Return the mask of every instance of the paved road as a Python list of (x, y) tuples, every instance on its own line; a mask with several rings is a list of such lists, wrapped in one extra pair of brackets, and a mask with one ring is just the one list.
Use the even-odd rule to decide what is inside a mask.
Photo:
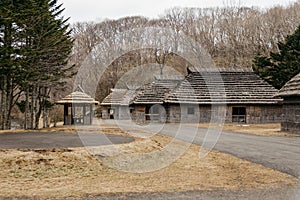
[[(81, 199), (86, 200), (146, 200), (299, 200), (300, 194), (300, 190), (296, 188), (285, 188), (277, 189), (272, 188), (267, 190), (261, 190), (257, 189), (241, 191), (219, 190), (205, 191), (201, 191), (171, 192), (155, 192), (133, 193), (125, 193), (109, 194), (105, 194), (93, 196), (86, 196)], [(20, 198), (5, 198), (5, 200), (32, 200), (32, 198), (27, 198), (24, 197)], [(75, 198), (64, 198), (59, 200), (73, 199), (77, 199)]]
[[(118, 126), (129, 132), (133, 129), (135, 131), (139, 129), (146, 130), (155, 133), (159, 133), (204, 146), (208, 148), (213, 147), (213, 149), (233, 155), (237, 157), (269, 167), (279, 171), (287, 173), (300, 179), (300, 137), (295, 137), (291, 138), (285, 137), (266, 137), (253, 135), (241, 134), (225, 131), (220, 134), (216, 131), (209, 129), (210, 133), (206, 134), (208, 130), (201, 128), (196, 128), (195, 126), (183, 124), (166, 124), (162, 125), (158, 124), (153, 124), (146, 126), (135, 125), (129, 122), (123, 122), (117, 121)], [(107, 123), (117, 123), (112, 121), (107, 121)]]
[(84, 199), (91, 200), (135, 200), (141, 200), (139, 199), (148, 200), (208, 200), (299, 200), (300, 196), (300, 190), (296, 188), (287, 188), (275, 189), (271, 188), (266, 190), (259, 190), (257, 189), (241, 191), (240, 190), (236, 191), (224, 190), (202, 191), (197, 191), (175, 192), (164, 192), (142, 193), (135, 193), (113, 194), (101, 195), (92, 197), (88, 197)]
[[(166, 135), (177, 138), (181, 140), (197, 144), (223, 152), (233, 155), (237, 157), (251, 161), (289, 174), (296, 177), (300, 178), (300, 137), (291, 138), (283, 137), (267, 137), (234, 133), (225, 131), (220, 132), (216, 131), (199, 128), (191, 125), (169, 124), (162, 125), (158, 124), (143, 125), (136, 125), (129, 122), (121, 122), (107, 121), (107, 123), (116, 124), (125, 131), (132, 132), (136, 135), (141, 130)], [(88, 198), (89, 200), (108, 199), (146, 199), (144, 200), (156, 199), (160, 200), (167, 199), (181, 200), (186, 199), (199, 199), (212, 200), (216, 199), (221, 200), (256, 200), (260, 199), (281, 200), (300, 200), (300, 185), (293, 187), (259, 190), (256, 189), (244, 191), (245, 190), (229, 191), (222, 190), (206, 191), (196, 191), (180, 192), (158, 193), (120, 194), (99, 196)]]
[(113, 144), (128, 143), (134, 140), (132, 137), (126, 137), (115, 135), (107, 135), (99, 133), (81, 133), (80, 135), (75, 133), (58, 133), (36, 132), (30, 132), (26, 133), (14, 133), (0, 134), (0, 149), (13, 149), (17, 148), (20, 149), (43, 148), (68, 148), (88, 146), (97, 146)]

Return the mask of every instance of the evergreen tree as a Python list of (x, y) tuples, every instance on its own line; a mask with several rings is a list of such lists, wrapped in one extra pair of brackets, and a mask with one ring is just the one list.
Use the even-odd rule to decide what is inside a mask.
[(285, 42), (279, 42), (278, 45), (279, 52), (271, 52), (269, 57), (260, 55), (259, 54), (255, 57), (254, 62), (253, 68), (255, 72), (272, 85), (276, 88), (279, 89), (287, 82), (293, 77), (299, 73), (300, 73), (300, 25), (293, 34), (286, 37)]
[(49, 104), (49, 95), (52, 89), (63, 86), (63, 79), (73, 75), (72, 71), (74, 67), (66, 67), (67, 61), (72, 48), (73, 42), (67, 21), (60, 16), (63, 11), (62, 4), (58, 5), (56, 0), (4, 0), (0, 2), (0, 62), (0, 73), (1, 79), (0, 84), (1, 100), (1, 111), (3, 110), (0, 120), (2, 123), (1, 129), (8, 129), (10, 126), (10, 114), (12, 108), (18, 100), (22, 92), (25, 94), (25, 114), (26, 128), (37, 128), (39, 119), (42, 113)]
[(23, 85), (26, 90), (27, 100), (30, 94), (31, 97), (31, 105), (27, 105), (26, 114), (30, 106), (30, 128), (38, 128), (38, 122), (42, 112), (45, 111), (51, 89), (55, 88), (56, 89), (64, 83), (60, 82), (69, 75), (72, 76), (72, 67), (66, 68), (67, 60), (72, 48), (71, 32), (68, 28), (66, 21), (59, 17), (63, 10), (61, 7), (63, 5), (57, 5), (57, 0), (33, 0), (32, 8), (36, 11), (33, 17), (29, 18), (24, 21), (25, 29), (24, 27), (27, 44), (25, 47), (25, 55), (24, 57), (27, 63), (25, 71), (28, 71), (27, 76)]
[(19, 29), (15, 22), (15, 20), (17, 17), (15, 12), (16, 8), (16, 2), (9, 0), (0, 1), (0, 96), (1, 94), (0, 103), (0, 109), (1, 113), (0, 122), (0, 129), (10, 129), (11, 112), (13, 107), (20, 96), (20, 91), (16, 89), (18, 88), (17, 80), (20, 69), (19, 48), (20, 42), (17, 37)]

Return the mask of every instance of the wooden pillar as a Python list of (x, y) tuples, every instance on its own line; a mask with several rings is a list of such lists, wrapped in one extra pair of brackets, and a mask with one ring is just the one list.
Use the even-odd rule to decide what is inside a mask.
[(93, 108), (93, 104), (90, 104), (90, 125), (92, 125), (93, 115), (94, 115)]
[(75, 124), (74, 123), (75, 109), (75, 105), (73, 104), (71, 104), (71, 125)]
[(64, 104), (64, 125), (68, 125), (68, 104)]
[(83, 106), (83, 125), (87, 124), (85, 123), (86, 115), (86, 104), (81, 105)]

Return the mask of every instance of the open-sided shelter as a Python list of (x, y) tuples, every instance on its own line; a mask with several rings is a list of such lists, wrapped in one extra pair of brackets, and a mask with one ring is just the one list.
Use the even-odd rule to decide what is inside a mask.
[(83, 91), (83, 90), (79, 85), (76, 90), (59, 101), (55, 103), (58, 104), (64, 105), (64, 125), (91, 125), (93, 121), (94, 111), (94, 105), (98, 105), (100, 103), (94, 99)]

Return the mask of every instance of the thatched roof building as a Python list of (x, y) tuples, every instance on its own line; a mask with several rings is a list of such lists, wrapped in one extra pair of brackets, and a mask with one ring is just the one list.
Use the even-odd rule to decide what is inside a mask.
[(76, 90), (70, 94), (55, 103), (58, 104), (64, 105), (64, 125), (71, 125), (75, 124), (82, 125), (91, 125), (93, 120), (94, 110), (94, 105), (98, 105), (100, 103), (84, 92), (82, 88), (79, 86), (77, 86)]
[(133, 108), (130, 106), (134, 104), (137, 105), (146, 105), (163, 104), (164, 102), (165, 95), (177, 85), (185, 77), (163, 76), (156, 76), (154, 82), (146, 84), (140, 87), (127, 86), (127, 89), (111, 89), (111, 93), (103, 100), (101, 104), (102, 109), (102, 118), (106, 119), (110, 118), (119, 119), (129, 119)]
[(251, 68), (244, 68), (246, 69), (239, 68), (219, 69), (219, 71), (198, 71), (193, 68), (189, 68), (189, 73), (185, 80), (181, 82), (179, 86), (166, 97), (165, 102), (168, 103), (178, 103), (201, 104), (223, 103), (226, 104), (276, 104), (283, 99), (274, 97), (274, 96), (279, 91), (267, 83), (254, 73)]
[(277, 96), (279, 96), (283, 98), (284, 99), (283, 104), (283, 118), (281, 124), (281, 130), (295, 133), (300, 134), (300, 73), (294, 77), (284, 85), (282, 89), (279, 92)]
[(159, 76), (161, 77), (156, 77), (155, 81), (142, 87), (138, 94), (136, 96), (133, 101), (134, 104), (151, 104), (149, 105), (158, 104), (163, 104), (165, 101), (166, 95), (176, 87), (184, 78), (185, 77), (175, 76), (170, 77), (164, 76)]
[[(281, 118), (281, 105), (282, 99), (274, 96), (279, 92), (259, 77), (249, 68), (220, 68), (216, 70), (207, 69), (199, 71), (192, 67), (188, 69), (188, 75), (185, 77), (159, 77), (153, 82), (145, 85), (131, 93), (127, 90), (117, 90), (113, 92), (103, 101), (101, 105), (106, 106), (120, 106), (125, 105), (129, 106), (130, 111), (127, 110), (127, 116), (139, 121), (143, 121), (154, 116), (159, 120), (166, 119), (170, 122), (178, 122), (184, 120), (187, 122), (209, 122), (214, 113), (214, 109), (219, 109), (212, 105), (222, 106), (226, 106), (227, 111), (226, 122), (233, 122), (262, 123), (280, 122)], [(125, 103), (121, 103), (126, 99)]]
[(136, 90), (124, 89), (111, 89), (111, 93), (102, 101), (101, 105), (104, 106), (124, 106), (129, 105), (131, 104), (133, 100), (136, 95)]
[(137, 90), (131, 89), (111, 89), (111, 93), (104, 99), (100, 105), (101, 105), (101, 114), (103, 119), (129, 119), (130, 117), (130, 107), (129, 107), (132, 103), (133, 100), (137, 94)]
[(87, 94), (81, 91), (75, 91), (61, 99), (62, 100), (57, 101), (56, 104), (93, 104), (97, 105), (100, 103), (93, 98)]
[(280, 91), (279, 90), (278, 96), (284, 97), (299, 96), (300, 96), (300, 73), (294, 77), (284, 85)]

